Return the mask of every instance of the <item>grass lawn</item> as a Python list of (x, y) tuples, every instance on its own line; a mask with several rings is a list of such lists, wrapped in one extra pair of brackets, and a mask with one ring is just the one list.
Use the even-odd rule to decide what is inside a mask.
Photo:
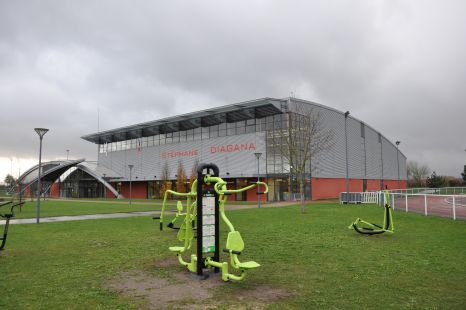
[[(132, 202), (131, 206), (128, 202), (114, 200), (89, 202), (84, 200), (47, 200), (41, 201), (40, 208), (40, 217), (81, 215), (88, 214), (110, 213), (142, 211), (152, 211), (161, 209), (161, 203), (157, 202), (146, 202), (142, 203), (138, 202)], [(36, 201), (27, 200), (20, 213), (18, 208), (15, 208), (15, 218), (36, 218)], [(172, 202), (169, 205), (171, 210), (176, 208)], [(5, 211), (6, 207), (2, 207), (2, 211)]]
[[(105, 200), (87, 200), (81, 199), (59, 200), (48, 199), (40, 202), (41, 217), (62, 216), (66, 216), (92, 214), (144, 211), (156, 211), (161, 210), (162, 202), (161, 200), (133, 200), (131, 205), (129, 204), (129, 200), (117, 200), (113, 199)], [(36, 201), (25, 200), (21, 213), (18, 208), (15, 208), (15, 218), (36, 218)], [(168, 210), (176, 210), (176, 201), (171, 199), (168, 203)], [(232, 202), (228, 204), (243, 205), (254, 205), (258, 203), (254, 202)], [(9, 211), (6, 205), (0, 209), (3, 212)]]
[[(215, 297), (221, 299), (223, 309), (237, 306), (230, 297), (259, 286), (277, 287), (291, 292), (292, 296), (268, 305), (272, 309), (466, 309), (466, 222), (447, 219), (395, 212), (395, 235), (362, 236), (346, 228), (357, 216), (377, 223), (382, 221), (382, 208), (374, 206), (323, 204), (312, 204), (305, 215), (300, 214), (298, 206), (277, 208), (245, 209), (227, 213), (228, 217), (243, 236), (247, 248), (239, 259), (258, 261), (262, 267), (251, 271), (243, 282), (230, 283), (215, 288)], [(11, 225), (7, 248), (0, 253), (0, 293), (0, 309), (137, 309), (145, 306), (142, 297), (124, 297), (105, 288), (105, 283), (124, 271), (143, 270), (156, 276), (166, 276), (179, 271), (179, 267), (154, 268), (154, 262), (174, 256), (168, 252), (168, 246), (179, 244), (173, 231), (158, 232), (158, 226), (149, 217), (19, 225)]]

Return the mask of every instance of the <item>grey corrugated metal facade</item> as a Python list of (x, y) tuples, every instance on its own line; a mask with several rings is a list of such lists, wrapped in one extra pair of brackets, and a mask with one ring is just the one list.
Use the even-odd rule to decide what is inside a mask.
[[(279, 99), (266, 98), (178, 116), (84, 136), (83, 139), (99, 144), (98, 165), (114, 172), (106, 177), (118, 181), (127, 181), (129, 177), (128, 164), (133, 164), (132, 180), (147, 181), (160, 180), (165, 166), (168, 166), (171, 180), (175, 178), (180, 161), (188, 175), (196, 162), (213, 162), (220, 167), (221, 176), (227, 178), (248, 178), (257, 177), (257, 160), (253, 153), (260, 152), (260, 177), (266, 177), (270, 185), (277, 187), (273, 180), (287, 174), (287, 164), (283, 159), (271, 150), (267, 134), (275, 128), (287, 127), (287, 118), (297, 104), (304, 104), (315, 113), (319, 113), (322, 118), (325, 129), (334, 132), (331, 147), (311, 160), (311, 178), (346, 179), (345, 117), (343, 112), (315, 103), (294, 98)], [(346, 121), (348, 145), (348, 170), (350, 179), (371, 180), (390, 180), (407, 179), (406, 158), (401, 152), (397, 151), (396, 145), (368, 125), (350, 115)]]
[[(265, 154), (265, 141), (263, 132), (258, 133), (229, 136), (204, 140), (189, 141), (170, 144), (151, 146), (119, 151), (106, 152), (105, 150), (99, 153), (98, 159), (99, 165), (106, 167), (115, 172), (117, 176), (125, 180), (129, 180), (129, 170), (128, 165), (133, 163), (132, 176), (133, 179), (144, 180), (156, 180), (162, 178), (162, 173), (166, 162), (168, 166), (169, 178), (176, 179), (177, 170), (180, 160), (185, 170), (189, 173), (196, 162), (211, 162), (215, 163), (222, 168), (221, 173), (222, 177), (248, 177), (257, 176), (257, 164), (254, 152), (260, 152)], [(265, 172), (265, 161), (263, 158), (260, 162), (260, 171)]]

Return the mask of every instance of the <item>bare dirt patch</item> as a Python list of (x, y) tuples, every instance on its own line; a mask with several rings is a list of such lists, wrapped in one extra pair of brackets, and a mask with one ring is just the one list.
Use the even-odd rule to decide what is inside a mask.
[(170, 256), (170, 257), (163, 260), (156, 261), (152, 266), (158, 269), (161, 268), (163, 268), (181, 266), (176, 256)]
[(147, 303), (150, 309), (167, 309), (171, 308), (180, 309), (199, 309), (204, 308), (204, 301), (211, 299), (214, 295), (214, 288), (224, 283), (217, 277), (202, 281), (197, 278), (186, 271), (175, 273), (173, 277), (167, 278), (155, 275), (139, 270), (127, 272), (121, 274), (116, 278), (106, 284), (112, 290), (120, 294), (131, 297), (139, 297), (144, 299)]
[[(185, 270), (179, 271), (179, 269), (173, 267), (173, 272), (170, 277), (155, 275), (143, 270), (135, 270), (122, 273), (115, 278), (105, 283), (107, 288), (124, 296), (142, 299), (149, 309), (213, 309), (229, 307), (233, 307), (236, 309), (262, 309), (267, 305), (272, 303), (293, 296), (290, 292), (284, 289), (267, 286), (261, 286), (242, 288), (236, 287), (228, 294), (228, 298), (215, 298), (218, 290), (225, 286), (233, 286), (238, 285), (238, 283), (222, 281), (220, 275), (213, 275), (205, 280), (200, 280), (193, 274)], [(180, 266), (176, 260), (173, 261), (170, 259), (154, 263), (159, 268), (171, 268), (176, 262), (176, 266)]]

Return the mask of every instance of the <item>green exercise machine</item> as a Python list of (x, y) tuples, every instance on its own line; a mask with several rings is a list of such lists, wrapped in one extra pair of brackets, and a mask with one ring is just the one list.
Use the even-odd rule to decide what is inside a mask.
[[(257, 192), (257, 195), (267, 194), (268, 186), (263, 182), (256, 182), (243, 188), (233, 190), (226, 187), (228, 183), (219, 177), (219, 168), (214, 164), (199, 164), (197, 171), (197, 178), (193, 183), (189, 193), (180, 193), (170, 190), (165, 193), (160, 218), (160, 230), (163, 230), (167, 197), (171, 195), (186, 198), (186, 212), (182, 214), (183, 207), (177, 203), (178, 213), (184, 215), (184, 219), (177, 233), (177, 238), (183, 245), (169, 247), (169, 251), (175, 252), (181, 265), (186, 266), (188, 270), (196, 274), (203, 279), (207, 278), (206, 269), (213, 269), (214, 273), (222, 272), (223, 281), (235, 280), (239, 281), (244, 279), (247, 270), (256, 268), (261, 265), (254, 261), (242, 262), (238, 259), (245, 247), (244, 242), (239, 231), (235, 230), (234, 226), (225, 214), (225, 204), (229, 195), (239, 193), (257, 188), (261, 185), (265, 188), (264, 192)], [(229, 231), (224, 252), (229, 254), (230, 262), (220, 262), (220, 246), (219, 242), (220, 232), (220, 219), (225, 223)], [(194, 238), (196, 238), (196, 251), (190, 255), (190, 261), (185, 261), (183, 256), (191, 250)], [(230, 273), (229, 269), (230, 265), (237, 273)], [(194, 231), (194, 222), (197, 226), (196, 235)]]
[[(177, 211), (176, 210), (175, 216), (170, 223), (167, 224), (167, 227), (177, 230), (181, 227), (175, 227), (175, 223), (184, 216), (186, 216), (186, 213), (183, 212), (183, 206), (182, 201), (178, 200), (177, 203), (176, 207)], [(170, 190), (168, 190), (172, 195), (174, 192)]]
[(371, 235), (386, 233), (390, 233), (390, 234), (394, 233), (394, 224), (392, 210), (390, 202), (390, 195), (389, 191), (383, 191), (384, 203), (384, 218), (382, 226), (372, 223), (370, 223), (359, 218), (356, 219), (353, 223), (348, 226), (349, 229), (353, 229), (360, 234)]
[[(1, 203), (0, 205), (0, 218), (6, 219), (5, 220), (5, 222), (2, 236), (0, 239), (1, 243), (0, 246), (0, 250), (3, 250), (6, 244), (7, 239), (8, 235), (8, 232), (10, 221), (15, 215), (14, 209), (18, 207), (21, 208), (21, 206), (26, 202), (21, 199), (21, 195), (18, 202), (16, 202), (13, 200)], [(9, 207), (8, 211), (4, 212), (1, 212), (1, 208), (3, 208), (3, 207), (7, 208)]]

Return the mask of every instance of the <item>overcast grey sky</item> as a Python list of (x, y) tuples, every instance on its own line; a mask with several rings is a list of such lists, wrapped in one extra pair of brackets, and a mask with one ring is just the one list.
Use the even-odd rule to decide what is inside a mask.
[(97, 147), (79, 137), (97, 131), (97, 115), (100, 111), (100, 131), (201, 109), (263, 97), (288, 97), (292, 91), (295, 96), (346, 111), (380, 131), (391, 141), (402, 140), (400, 148), (409, 159), (426, 164), (438, 173), (459, 176), (466, 159), (466, 101), (466, 1), (393, 1), (357, 0), (349, 1), (58, 1), (0, 1), (0, 181), (12, 170), (15, 176), (37, 162), (39, 145), (34, 127), (51, 128), (44, 139), (44, 160), (66, 158), (66, 150), (70, 149), (70, 158), (97, 159)]

